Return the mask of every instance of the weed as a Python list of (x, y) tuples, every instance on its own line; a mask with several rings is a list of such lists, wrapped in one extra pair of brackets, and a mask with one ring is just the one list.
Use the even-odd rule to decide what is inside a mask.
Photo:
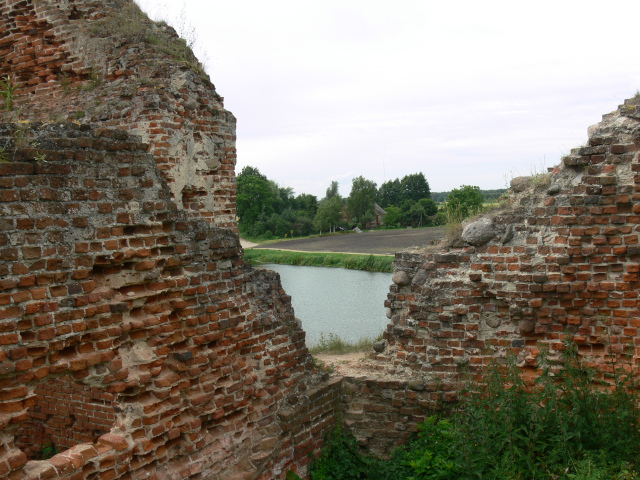
[(59, 453), (59, 451), (57, 447), (53, 444), (54, 443), (50, 441), (41, 446), (41, 450), (39, 456), (41, 461), (42, 460), (46, 460), (51, 458), (57, 454)]
[(81, 89), (84, 90), (93, 90), (101, 84), (102, 80), (102, 76), (98, 70), (95, 66), (91, 66), (89, 74), (89, 83), (82, 86)]
[(64, 93), (67, 94), (71, 91), (69, 78), (67, 73), (65, 72), (62, 73), (58, 75), (58, 79), (62, 87)]
[(335, 367), (333, 363), (332, 363), (328, 365), (323, 361), (315, 357), (311, 357), (313, 358), (313, 364), (314, 368), (320, 371), (328, 373), (332, 373), (335, 371)]
[(495, 364), (489, 368), (482, 386), (470, 382), (463, 400), (450, 418), (432, 416), (420, 426), (411, 441), (395, 450), (389, 461), (382, 461), (361, 453), (350, 447), (353, 443), (341, 427), (330, 437), (321, 457), (314, 461), (311, 473), (312, 480), (331, 478), (325, 472), (345, 470), (345, 466), (351, 466), (351, 473), (335, 478), (380, 480), (409, 479), (469, 480), (474, 479), (563, 479), (586, 480), (609, 479), (627, 480), (638, 479), (640, 442), (639, 397), (630, 366), (618, 364), (612, 356), (609, 361), (613, 374), (608, 387), (604, 388), (597, 371), (586, 366), (574, 344), (565, 343), (562, 354), (562, 368), (553, 367), (543, 351), (538, 362), (540, 375), (533, 386), (524, 382), (513, 358), (503, 365)]
[(28, 148), (35, 147), (35, 144), (31, 141), (29, 127), (28, 123), (17, 122), (13, 135), (12, 134), (14, 147), (17, 149), (23, 149)]
[(4, 80), (0, 80), (0, 95), (4, 96), (5, 110), (9, 112), (13, 111), (14, 106), (14, 102), (15, 92), (17, 88), (11, 82), (9, 76), (5, 76)]
[(206, 76), (204, 69), (193, 53), (192, 49), (197, 41), (197, 36), (194, 27), (186, 24), (186, 15), (183, 9), (177, 28), (178, 34), (184, 38), (174, 38), (160, 28), (167, 25), (163, 22), (152, 22), (136, 4), (132, 3), (118, 11), (115, 18), (98, 21), (92, 26), (91, 31), (95, 36), (104, 36), (115, 34), (130, 42), (141, 42), (151, 47), (155, 50), (165, 53), (180, 62), (184, 62), (188, 67), (200, 75)]
[(357, 352), (366, 352), (372, 349), (374, 341), (370, 338), (363, 338), (355, 342), (349, 342), (343, 339), (334, 333), (330, 333), (327, 335), (321, 332), (319, 342), (310, 348), (310, 352), (313, 354), (325, 353), (323, 354), (343, 354)]
[(46, 156), (46, 155), (39, 152), (37, 152), (35, 156), (36, 162), (39, 164), (45, 163), (47, 161)]
[(81, 118), (83, 118), (85, 116), (85, 112), (83, 111), (77, 111), (75, 114), (75, 119), (78, 120)]
[(5, 148), (0, 148), (0, 163), (8, 163), (9, 161), (9, 159), (5, 150)]
[(446, 235), (446, 243), (449, 244), (454, 242), (461, 237), (463, 228), (462, 223), (466, 215), (462, 208), (458, 205), (445, 204), (444, 215), (445, 215)]
[(542, 190), (548, 188), (551, 183), (552, 178), (551, 174), (547, 173), (537, 173), (531, 177), (531, 186), (536, 190)]

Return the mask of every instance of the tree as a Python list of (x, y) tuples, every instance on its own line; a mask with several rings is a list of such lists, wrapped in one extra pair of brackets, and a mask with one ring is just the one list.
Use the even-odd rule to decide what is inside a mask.
[(337, 181), (332, 181), (330, 187), (327, 188), (325, 198), (328, 199), (335, 197), (339, 197), (339, 186)]
[(404, 176), (401, 181), (401, 189), (402, 201), (411, 200), (416, 202), (424, 198), (431, 199), (430, 187), (423, 173), (418, 173)]
[(314, 228), (320, 232), (329, 230), (334, 226), (338, 224), (342, 218), (342, 213), (343, 201), (338, 195), (330, 198), (326, 198), (321, 201), (319, 205), (313, 221)]
[(237, 176), (237, 192), (236, 205), (241, 229), (247, 230), (251, 228), (260, 214), (269, 215), (274, 212), (273, 204), (274, 200), (274, 196), (272, 187), (267, 177), (260, 173), (257, 168), (247, 166), (243, 168), (242, 172)]
[(455, 215), (462, 219), (466, 218), (479, 212), (484, 202), (484, 198), (478, 186), (461, 185), (460, 189), (453, 189), (447, 198), (447, 202), (446, 207), (449, 215)]
[(402, 221), (402, 211), (399, 207), (395, 207), (391, 205), (385, 209), (386, 213), (384, 220), (385, 225), (392, 226), (399, 226)]
[(400, 180), (396, 178), (396, 179), (385, 182), (381, 185), (377, 193), (377, 203), (382, 207), (386, 209), (389, 206), (399, 206), (402, 202), (402, 189)]
[(347, 201), (350, 214), (355, 221), (360, 224), (364, 224), (374, 216), (375, 212), (374, 204), (376, 199), (377, 189), (376, 183), (360, 176), (352, 179), (352, 189)]
[(428, 216), (432, 216), (437, 214), (438, 208), (436, 203), (432, 200), (428, 198), (423, 198), (418, 201), (418, 202), (424, 209), (426, 215)]

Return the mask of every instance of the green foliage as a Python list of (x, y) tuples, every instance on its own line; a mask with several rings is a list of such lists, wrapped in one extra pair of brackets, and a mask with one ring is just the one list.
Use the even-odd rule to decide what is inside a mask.
[(259, 239), (269, 239), (274, 237), (297, 236), (310, 235), (313, 231), (313, 220), (318, 208), (316, 196), (304, 194), (294, 197), (293, 189), (289, 187), (281, 187), (275, 182), (269, 179), (256, 168), (248, 166), (243, 168), (237, 179), (237, 194), (236, 203), (239, 220), (239, 229), (244, 236)]
[(384, 218), (384, 224), (388, 226), (400, 226), (403, 220), (403, 213), (401, 208), (395, 207), (391, 205), (385, 208), (386, 214)]
[(245, 260), (255, 263), (270, 263), (290, 265), (315, 266), (335, 267), (374, 272), (385, 272), (392, 273), (394, 256), (357, 254), (327, 253), (315, 253), (297, 252), (263, 249), (246, 249), (244, 255)]
[(0, 80), (0, 94), (4, 99), (4, 107), (7, 112), (13, 111), (14, 105), (15, 92), (17, 88), (11, 82), (9, 76), (5, 76), (4, 80)]
[(314, 461), (310, 468), (310, 476), (311, 480), (338, 480), (365, 479), (370, 478), (369, 476), (373, 462), (371, 457), (359, 454), (357, 440), (352, 435), (345, 431), (341, 421), (339, 420), (335, 429), (327, 436), (325, 448), (323, 449), (321, 458)]
[(40, 460), (46, 460), (51, 458), (60, 452), (59, 451), (58, 449), (53, 443), (49, 441), (42, 445), (41, 450), (38, 456)]
[[(611, 362), (612, 384), (608, 389), (602, 388), (596, 371), (586, 367), (573, 344), (565, 343), (560, 369), (551, 365), (544, 354), (539, 359), (540, 375), (533, 386), (525, 384), (513, 358), (504, 366), (493, 364), (482, 386), (471, 383), (458, 410), (449, 418), (431, 417), (420, 426), (411, 441), (395, 450), (388, 461), (378, 460), (348, 448), (339, 457), (340, 465), (355, 465), (353, 475), (340, 478), (379, 480), (408, 479), (470, 480), (475, 479), (499, 480), (506, 479), (575, 479), (586, 480), (609, 479), (639, 479), (637, 470), (640, 465), (640, 431), (637, 388), (627, 366)], [(338, 446), (345, 444), (345, 433), (341, 430), (339, 439), (335, 433), (322, 456), (313, 466), (322, 465), (322, 471), (331, 471), (333, 453)], [(371, 470), (362, 472), (362, 465), (369, 465)], [(348, 454), (354, 457), (348, 461), (343, 457)]]
[(184, 10), (181, 15), (177, 26), (178, 34), (187, 38), (176, 38), (163, 31), (163, 27), (167, 27), (165, 22), (153, 22), (135, 3), (131, 2), (119, 9), (115, 16), (96, 21), (91, 26), (92, 35), (98, 36), (117, 35), (129, 42), (141, 42), (157, 51), (167, 54), (177, 61), (186, 63), (189, 68), (202, 76), (206, 76), (202, 66), (193, 53), (192, 49), (196, 41), (194, 27), (187, 27)]
[(367, 337), (361, 339), (355, 342), (350, 342), (343, 339), (335, 333), (330, 333), (327, 335), (321, 332), (319, 341), (309, 349), (312, 354), (324, 353), (325, 354), (334, 354), (339, 355), (349, 353), (371, 351), (373, 344), (377, 340)]
[[(499, 199), (501, 195), (502, 195), (509, 190), (506, 187), (501, 189), (496, 189), (480, 190), (487, 202), (494, 202)], [(448, 196), (451, 192), (433, 192), (430, 197), (437, 203), (442, 203), (446, 201)]]
[(376, 200), (377, 188), (376, 183), (361, 176), (353, 178), (351, 192), (347, 200), (347, 203), (350, 215), (355, 222), (362, 225), (373, 218), (375, 211), (374, 205)]
[(407, 175), (401, 179), (390, 180), (382, 184), (377, 193), (377, 203), (384, 208), (387, 214), (384, 218), (384, 224), (388, 226), (411, 226), (416, 227), (432, 225), (431, 217), (437, 214), (437, 205), (431, 199), (430, 187), (423, 173)]
[(420, 173), (407, 175), (403, 177), (400, 183), (401, 191), (401, 200), (403, 201), (410, 200), (414, 202), (417, 202), (422, 199), (431, 199), (431, 194), (429, 185), (423, 173), (421, 171)]
[(313, 225), (316, 231), (327, 231), (341, 222), (342, 216), (343, 200), (338, 196), (333, 196), (328, 198), (323, 199), (320, 203), (313, 221)]
[(462, 217), (463, 219), (476, 214), (480, 212), (485, 199), (477, 186), (462, 185), (459, 189), (453, 189), (447, 198), (446, 209), (447, 211), (454, 212)]

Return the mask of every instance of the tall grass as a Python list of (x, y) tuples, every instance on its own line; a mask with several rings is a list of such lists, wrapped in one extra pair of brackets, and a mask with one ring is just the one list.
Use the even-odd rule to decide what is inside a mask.
[(265, 249), (245, 249), (244, 258), (252, 263), (258, 264), (271, 263), (289, 265), (335, 267), (374, 272), (382, 272), (389, 273), (393, 272), (393, 268), (392, 263), (395, 257), (382, 255), (368, 255), (333, 253), (317, 253), (284, 251)]
[(336, 334), (330, 333), (327, 335), (321, 333), (318, 343), (309, 348), (310, 353), (315, 354), (332, 354), (337, 355), (350, 353), (371, 351), (373, 347), (373, 343), (383, 338), (381, 334), (374, 339), (368, 337), (362, 338), (356, 341), (352, 342), (345, 340)]

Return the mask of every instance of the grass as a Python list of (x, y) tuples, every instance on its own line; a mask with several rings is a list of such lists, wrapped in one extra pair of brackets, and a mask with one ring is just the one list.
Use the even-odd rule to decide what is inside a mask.
[(15, 92), (17, 88), (12, 84), (9, 77), (5, 75), (4, 80), (0, 80), (0, 94), (4, 99), (4, 108), (7, 112), (11, 112), (14, 108), (14, 104)]
[(565, 479), (570, 480), (631, 480), (640, 478), (640, 427), (638, 402), (640, 398), (629, 364), (619, 364), (612, 357), (608, 363), (613, 373), (606, 384), (598, 373), (582, 360), (575, 345), (565, 342), (562, 361), (553, 364), (544, 354), (540, 359), (539, 376), (533, 385), (524, 382), (513, 358), (505, 365), (495, 363), (486, 373), (484, 383), (479, 386), (471, 380), (455, 411), (430, 417), (419, 426), (411, 441), (395, 450), (388, 460), (382, 460), (361, 451), (355, 438), (340, 425), (330, 434), (320, 457), (315, 459), (310, 470), (311, 480), (394, 480), (399, 479), (470, 480), (474, 479), (503, 480)]
[[(192, 70), (204, 78), (206, 74), (202, 65), (195, 56), (192, 50), (195, 41), (194, 37), (186, 39), (182, 38), (174, 38), (165, 33), (160, 31), (165, 22), (155, 22), (149, 19), (137, 4), (131, 3), (118, 11), (114, 17), (96, 21), (92, 26), (91, 31), (96, 36), (118, 35), (130, 42), (141, 42), (157, 51), (167, 54), (179, 62), (183, 62)], [(92, 70), (91, 79), (91, 85), (96, 84)], [(188, 31), (188, 35), (193, 35), (192, 31)]]
[(392, 263), (394, 259), (394, 256), (357, 254), (328, 253), (295, 252), (266, 249), (245, 249), (244, 258), (252, 263), (259, 264), (272, 263), (288, 265), (313, 266), (335, 267), (366, 271), (392, 273), (393, 269)]
[(308, 349), (312, 355), (323, 354), (340, 355), (342, 354), (371, 351), (373, 347), (373, 343), (382, 339), (382, 333), (374, 339), (366, 337), (354, 342), (350, 342), (343, 339), (336, 334), (330, 333), (325, 336), (324, 333), (321, 333), (319, 342)]

